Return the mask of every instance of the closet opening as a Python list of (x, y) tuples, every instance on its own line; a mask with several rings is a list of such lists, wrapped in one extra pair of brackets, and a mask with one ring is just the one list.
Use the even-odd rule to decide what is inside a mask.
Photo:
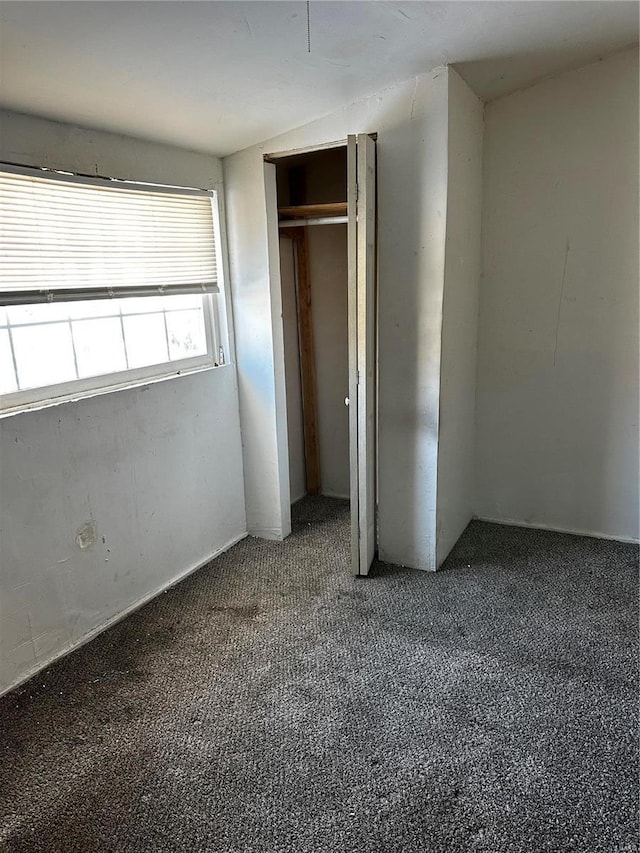
[(285, 379), (290, 494), (293, 504), (310, 494), (343, 501), (343, 511), (350, 516), (351, 568), (356, 575), (368, 575), (376, 550), (376, 348), (375, 344), (376, 282), (376, 155), (374, 135), (351, 135), (343, 142), (317, 150), (266, 156), (274, 169), (278, 212)]
[(348, 263), (347, 238), (347, 148), (342, 146), (279, 158), (275, 161), (279, 223), (279, 239), (283, 316), (290, 486), (292, 504), (306, 495), (321, 495), (335, 499), (350, 500), (349, 412), (345, 401), (349, 396)]

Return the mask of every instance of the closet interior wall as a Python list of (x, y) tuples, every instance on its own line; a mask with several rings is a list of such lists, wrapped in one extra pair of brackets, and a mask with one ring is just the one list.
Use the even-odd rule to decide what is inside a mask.
[[(348, 395), (347, 250), (347, 223), (310, 225), (288, 230), (281, 218), (280, 255), (283, 313), (291, 501), (295, 502), (309, 492), (349, 499), (349, 421), (345, 399)], [(278, 208), (346, 201), (346, 149), (341, 147), (278, 159), (277, 165)], [(300, 316), (296, 240), (304, 240), (310, 293), (310, 332), (308, 336)], [(313, 349), (313, 375), (315, 406), (315, 427), (310, 427), (308, 413), (303, 412), (303, 391), (301, 377), (304, 368), (301, 348)], [(307, 429), (315, 429), (318, 456), (319, 488), (308, 488), (309, 449), (305, 444), (305, 423)]]

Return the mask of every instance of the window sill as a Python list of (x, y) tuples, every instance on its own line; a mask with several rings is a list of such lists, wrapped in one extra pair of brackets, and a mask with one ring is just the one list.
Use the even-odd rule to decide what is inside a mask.
[(37, 411), (68, 403), (105, 395), (120, 391), (144, 387), (190, 375), (215, 370), (225, 370), (233, 367), (232, 363), (227, 363), (223, 365), (209, 363), (188, 367), (184, 367), (157, 375), (143, 378), (136, 378), (113, 383), (97, 388), (72, 391), (58, 396), (20, 404), (0, 410), (0, 420), (20, 414)]

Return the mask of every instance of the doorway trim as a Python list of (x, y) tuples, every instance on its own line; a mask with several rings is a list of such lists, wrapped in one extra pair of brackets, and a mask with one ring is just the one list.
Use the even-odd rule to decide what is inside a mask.
[[(363, 417), (359, 411), (356, 441), (360, 429), (365, 428), (365, 449), (358, 456), (358, 473), (363, 467), (363, 458), (371, 459), (373, 467), (365, 465), (369, 473), (365, 480), (368, 485), (363, 492), (359, 476), (357, 486), (359, 500), (355, 509), (353, 503), (354, 486), (351, 487), (352, 499), (351, 513), (352, 543), (357, 539), (359, 550), (365, 552), (356, 560), (352, 559), (352, 568), (356, 574), (366, 575), (376, 550), (377, 470), (377, 407), (376, 402), (377, 366), (377, 242), (374, 237), (371, 247), (369, 241), (373, 235), (377, 236), (377, 216), (375, 172), (375, 147), (371, 151), (371, 142), (376, 142), (377, 134), (362, 134), (357, 137), (300, 148), (263, 154), (267, 227), (271, 238), (269, 242), (269, 286), (272, 304), (282, 307), (283, 296), (280, 272), (280, 256), (279, 235), (285, 231), (280, 228), (276, 180), (276, 164), (280, 159), (338, 148), (344, 148), (348, 156), (352, 145), (358, 140), (358, 170), (362, 172), (360, 180), (373, 168), (373, 182), (370, 190), (363, 193), (362, 202), (357, 195), (351, 199), (351, 229), (357, 216), (367, 223), (365, 232), (370, 237), (357, 240), (357, 254), (366, 256), (366, 273), (358, 273), (358, 301), (366, 291), (368, 295), (366, 301), (370, 306), (373, 328), (367, 334), (368, 342), (364, 348), (371, 359), (369, 370), (363, 370), (361, 346), (358, 350), (358, 366), (356, 383), (362, 378), (368, 383), (366, 398), (373, 400), (373, 416)], [(280, 426), (279, 445), (283, 449), (278, 458), (278, 475), (281, 493), (289, 490), (289, 473), (287, 411), (286, 393), (283, 382), (283, 395), (277, 395), (276, 406), (280, 402), (282, 409), (277, 419)], [(285, 357), (282, 310), (280, 316), (272, 318), (279, 323), (278, 333), (274, 337), (274, 369), (276, 374), (284, 377)], [(350, 357), (350, 398), (354, 397), (352, 386), (353, 359)], [(291, 228), (286, 236), (292, 238), (297, 248), (301, 239), (292, 235), (296, 229)], [(354, 442), (353, 419), (350, 414), (350, 449)], [(361, 513), (358, 507), (361, 498), (365, 502), (367, 512)], [(362, 325), (364, 315), (358, 310), (358, 328)], [(360, 537), (359, 526), (366, 521), (366, 529)], [(375, 218), (371, 220), (369, 207), (372, 203)], [(307, 227), (297, 229), (304, 234), (305, 244)], [(373, 377), (364, 379), (370, 370), (374, 371)], [(348, 180), (348, 197), (353, 194)], [(307, 449), (306, 430), (305, 431), (305, 454)], [(369, 544), (362, 549), (361, 541)], [(353, 479), (353, 464), (351, 464), (351, 479)], [(372, 530), (374, 544), (370, 543)], [(281, 507), (283, 515), (287, 508)], [(360, 154), (361, 148), (367, 150)]]
[(272, 307), (272, 322), (274, 326), (273, 347), (274, 371), (276, 383), (276, 430), (278, 450), (278, 466), (277, 475), (280, 495), (288, 499), (282, 502), (280, 508), (283, 539), (291, 532), (291, 522), (289, 452), (285, 371), (284, 334), (282, 312), (282, 285), (280, 267), (279, 234), (280, 235), (276, 178), (276, 164), (279, 159), (336, 148), (347, 148), (347, 138), (344, 139), (281, 151), (269, 152), (263, 155), (263, 166), (268, 242), (268, 267), (270, 299)]
[(347, 148), (347, 137), (343, 139), (306, 147), (269, 153), (262, 156), (265, 162), (274, 163), (280, 159), (291, 157), (299, 155), (308, 154), (342, 147)]

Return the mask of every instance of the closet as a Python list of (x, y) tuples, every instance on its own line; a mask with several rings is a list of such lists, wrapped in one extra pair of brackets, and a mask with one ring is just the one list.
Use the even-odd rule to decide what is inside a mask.
[(345, 146), (278, 159), (276, 166), (284, 335), (291, 502), (309, 494), (348, 499), (350, 495), (349, 414), (345, 401), (349, 394), (348, 277), (347, 232), (347, 150)]
[(275, 167), (284, 334), (284, 360), (287, 408), (290, 492), (293, 502), (308, 494), (318, 494), (350, 500), (352, 568), (355, 574), (367, 575), (375, 554), (375, 504), (376, 360), (375, 333), (376, 287), (376, 155), (374, 135), (349, 135), (346, 141), (317, 150), (266, 156), (270, 169)]

